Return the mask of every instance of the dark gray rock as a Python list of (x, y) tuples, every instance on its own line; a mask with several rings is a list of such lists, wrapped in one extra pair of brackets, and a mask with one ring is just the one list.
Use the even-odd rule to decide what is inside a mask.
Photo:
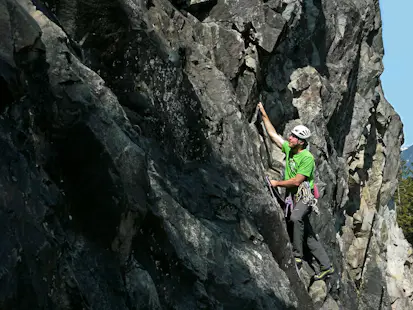
[[(378, 1), (172, 1), (161, 0), (145, 1), (28, 1), (0, 0), (0, 32), (4, 43), (0, 47), (0, 91), (7, 95), (0, 105), (0, 209), (3, 235), (0, 259), (0, 309), (359, 309), (399, 307), (406, 309), (412, 304), (410, 284), (411, 249), (406, 245), (395, 223), (395, 213), (386, 207), (396, 187), (400, 145), (403, 140), (401, 120), (384, 97), (379, 78), (382, 70), (381, 24)], [(338, 272), (324, 282), (312, 283), (311, 277), (318, 269), (317, 262), (306, 256), (305, 268), (297, 275), (284, 216), (279, 204), (273, 201), (264, 182), (264, 174), (281, 179), (284, 155), (269, 142), (255, 109), (261, 99), (278, 131), (287, 135), (293, 126), (303, 122), (315, 133), (310, 145), (317, 162), (316, 179), (322, 194), (319, 200), (320, 216), (311, 215), (312, 224)]]

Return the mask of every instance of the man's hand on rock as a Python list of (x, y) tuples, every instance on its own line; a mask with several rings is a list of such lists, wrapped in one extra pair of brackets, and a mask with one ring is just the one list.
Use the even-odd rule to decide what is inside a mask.
[(257, 107), (260, 111), (263, 117), (268, 117), (266, 112), (264, 108), (262, 103), (260, 101), (257, 106)]
[(279, 181), (274, 180), (270, 180), (271, 186), (276, 187), (278, 186)]

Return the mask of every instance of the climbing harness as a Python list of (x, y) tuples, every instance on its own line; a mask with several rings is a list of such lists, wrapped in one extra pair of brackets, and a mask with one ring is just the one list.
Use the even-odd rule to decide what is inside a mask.
[(294, 195), (290, 193), (285, 199), (285, 203), (284, 214), (286, 218), (287, 218), (289, 214), (291, 214), (294, 208), (294, 205), (300, 201), (301, 201), (305, 204), (311, 207), (314, 212), (318, 215), (319, 215), (319, 210), (317, 206), (318, 201), (310, 187), (310, 185), (308, 181), (303, 181), (298, 188), (297, 193)]

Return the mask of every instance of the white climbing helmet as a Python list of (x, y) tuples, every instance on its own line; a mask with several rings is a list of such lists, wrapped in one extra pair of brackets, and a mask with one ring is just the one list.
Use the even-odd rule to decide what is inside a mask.
[(301, 139), (305, 140), (309, 138), (311, 136), (311, 132), (307, 127), (302, 125), (297, 125), (299, 126), (294, 127), (291, 132), (296, 136)]

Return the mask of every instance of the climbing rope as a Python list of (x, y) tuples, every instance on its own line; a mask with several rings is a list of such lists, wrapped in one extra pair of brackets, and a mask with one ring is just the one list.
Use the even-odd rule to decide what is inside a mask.
[(319, 210), (317, 206), (317, 200), (314, 196), (311, 189), (310, 185), (308, 181), (306, 181), (301, 183), (295, 196), (297, 202), (301, 201), (305, 204), (312, 207), (312, 209), (317, 215), (319, 214)]

